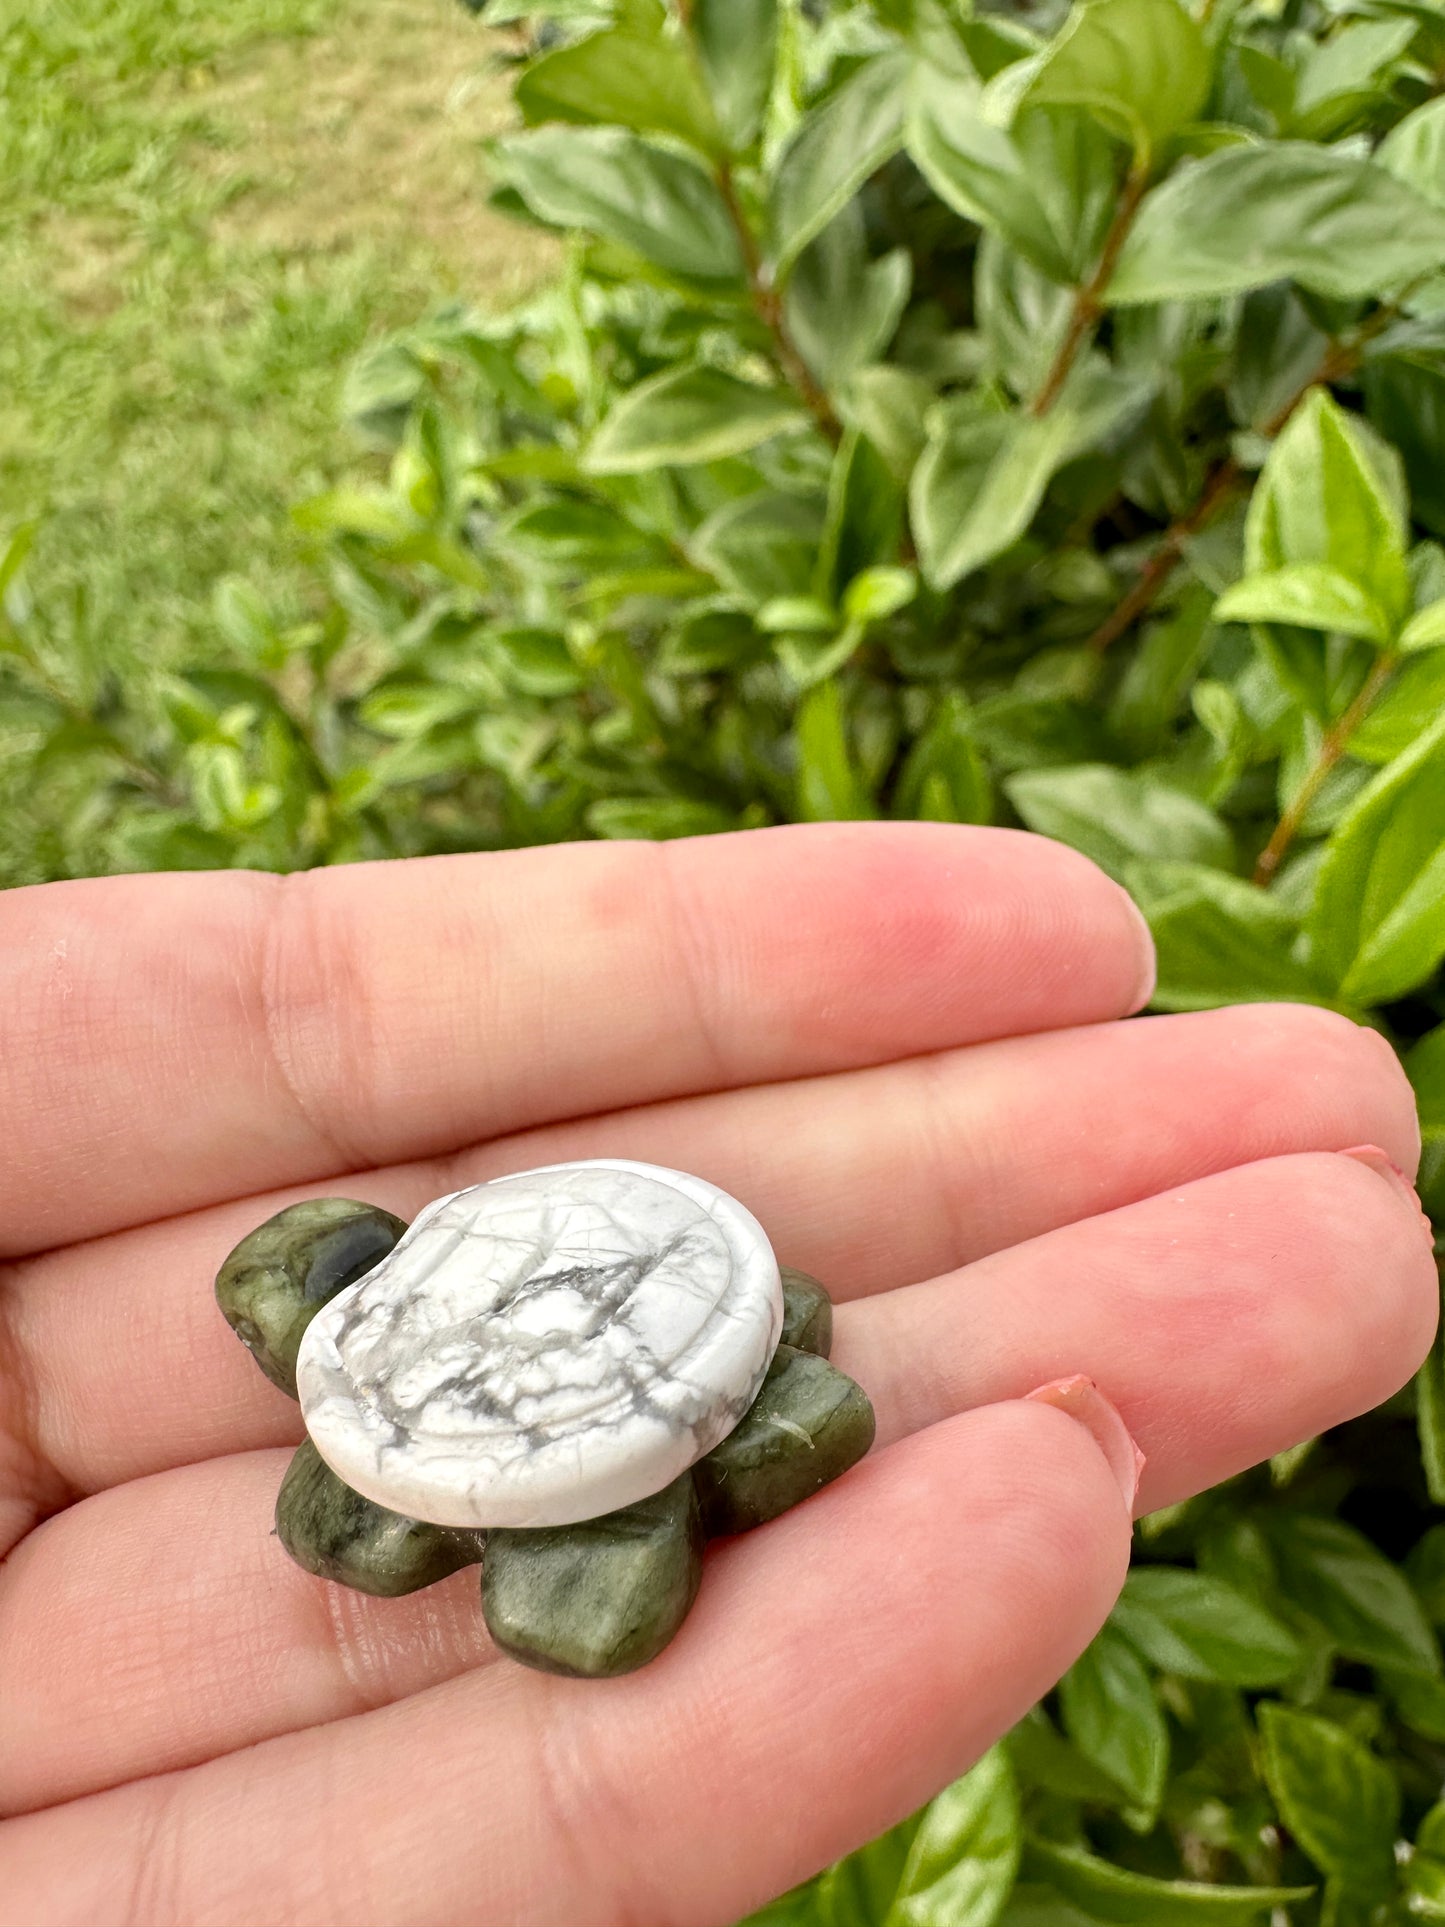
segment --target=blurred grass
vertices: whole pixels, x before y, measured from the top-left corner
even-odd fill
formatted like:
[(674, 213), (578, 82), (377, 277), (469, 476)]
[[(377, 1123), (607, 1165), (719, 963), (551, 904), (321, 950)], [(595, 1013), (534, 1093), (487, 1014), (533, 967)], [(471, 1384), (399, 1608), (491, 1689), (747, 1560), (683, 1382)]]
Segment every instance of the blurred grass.
[(172, 660), (204, 635), (211, 583), (236, 570), (285, 607), (304, 593), (288, 506), (358, 461), (360, 449), (337, 421), (336, 396), (347, 361), (366, 339), (457, 294), (482, 303), (511, 299), (546, 269), (549, 244), (488, 210), (477, 147), (508, 115), (506, 78), (489, 67), (496, 42), (449, 0), (0, 0), (0, 529), (36, 517), (43, 525), (29, 572), (32, 596), (60, 624), (88, 629), (113, 663)]

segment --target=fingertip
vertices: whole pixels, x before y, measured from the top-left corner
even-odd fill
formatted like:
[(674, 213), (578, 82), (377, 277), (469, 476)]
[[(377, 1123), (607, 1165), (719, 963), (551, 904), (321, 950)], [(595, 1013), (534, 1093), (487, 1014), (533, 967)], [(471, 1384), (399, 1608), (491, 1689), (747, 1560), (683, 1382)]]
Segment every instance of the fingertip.
[(1119, 886), (1119, 893), (1137, 964), (1137, 974), (1133, 992), (1124, 1014), (1133, 1015), (1145, 1009), (1152, 1000), (1157, 984), (1158, 969), (1156, 948), (1150, 927), (1142, 911), (1128, 892)]
[(1026, 1401), (1048, 1405), (1065, 1413), (1081, 1425), (1095, 1442), (1116, 1481), (1126, 1508), (1131, 1515), (1147, 1460), (1115, 1406), (1103, 1395), (1093, 1380), (1081, 1373), (1044, 1383), (1026, 1396)]

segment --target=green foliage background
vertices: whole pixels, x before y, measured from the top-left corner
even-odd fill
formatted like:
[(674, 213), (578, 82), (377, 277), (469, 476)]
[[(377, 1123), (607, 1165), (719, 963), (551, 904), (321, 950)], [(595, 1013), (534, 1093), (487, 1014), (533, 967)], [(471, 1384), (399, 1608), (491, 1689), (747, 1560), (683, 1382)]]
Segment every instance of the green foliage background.
[[(455, 310), (387, 342), (353, 370), (347, 404), (390, 466), (297, 507), (315, 559), (312, 610), (298, 623), (238, 577), (217, 584), (206, 660), (118, 681), (101, 637), (26, 597), (24, 527), (0, 551), (0, 852), (10, 882), (138, 867), (303, 864), (584, 836), (674, 836), (779, 820), (890, 816), (1023, 824), (1080, 847), (1136, 893), (1159, 943), (1161, 1010), (1288, 996), (1374, 1024), (1404, 1052), (1425, 1121), (1424, 1197), (1445, 1212), (1445, 8), (1421, 0), (1084, 0), (1066, 14), (902, 0), (822, 7), (777, 0), (561, 0), (517, 10), (493, 3), (487, 18), (526, 14), (514, 85), (526, 129), (491, 146), (498, 205), (571, 238), (562, 278), (524, 306), (485, 317)], [(1135, 1572), (1107, 1628), (1043, 1708), (926, 1812), (768, 1911), (769, 1920), (844, 1927), (1074, 1927), (1093, 1921), (1366, 1923), (1445, 1918), (1445, 1524), (1445, 1369), (1438, 1354), (1390, 1406), (1141, 1526)]]

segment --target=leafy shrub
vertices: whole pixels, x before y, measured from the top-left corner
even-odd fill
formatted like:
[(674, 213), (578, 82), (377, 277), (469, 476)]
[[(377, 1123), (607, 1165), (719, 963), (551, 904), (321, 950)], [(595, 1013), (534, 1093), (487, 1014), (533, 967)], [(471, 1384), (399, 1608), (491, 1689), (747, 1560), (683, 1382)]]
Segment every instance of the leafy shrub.
[[(490, 163), (505, 207), (576, 236), (562, 284), (511, 314), (448, 314), (383, 345), (352, 373), (348, 404), (388, 466), (297, 510), (317, 541), (317, 604), (300, 619), (271, 610), (239, 579), (217, 588), (215, 661), (120, 690), (82, 620), (29, 609), (10, 547), (1, 787), (12, 877), (233, 862), (271, 867), (578, 836), (669, 836), (797, 817), (1020, 822), (1082, 848), (1139, 896), (1160, 946), (1159, 1009), (1299, 997), (1376, 1025), (1406, 1052), (1426, 1123), (1426, 1199), (1445, 1206), (1445, 312), (1445, 10), (1427, 0), (1084, 0), (1060, 21), (901, 0), (816, 10), (765, 0), (553, 0), (516, 74), (525, 131), (494, 143)], [(1055, 1927), (1098, 1921), (1370, 1922), (1445, 1914), (1445, 1682), (1436, 1630), (1445, 1613), (1445, 1367), (1438, 1356), (1391, 1406), (1142, 1526), (1138, 1564), (1111, 1623), (1047, 1705), (925, 1813), (769, 1911), (776, 1921)]]

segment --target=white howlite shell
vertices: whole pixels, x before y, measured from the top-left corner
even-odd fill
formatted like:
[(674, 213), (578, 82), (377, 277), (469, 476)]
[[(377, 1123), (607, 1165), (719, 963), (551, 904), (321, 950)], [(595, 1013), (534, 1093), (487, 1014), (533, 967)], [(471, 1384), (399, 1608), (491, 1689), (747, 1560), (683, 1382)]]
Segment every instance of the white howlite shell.
[(703, 1179), (649, 1164), (603, 1159), (542, 1168), (467, 1188), (428, 1205), (382, 1263), (323, 1307), (304, 1334), (297, 1361), (298, 1392), (306, 1426), (321, 1456), (352, 1488), (393, 1511), (434, 1523), (462, 1527), (535, 1527), (587, 1520), (652, 1495), (686, 1470), (733, 1429), (758, 1392), (782, 1328), (779, 1268), (763, 1228), (739, 1202)]

